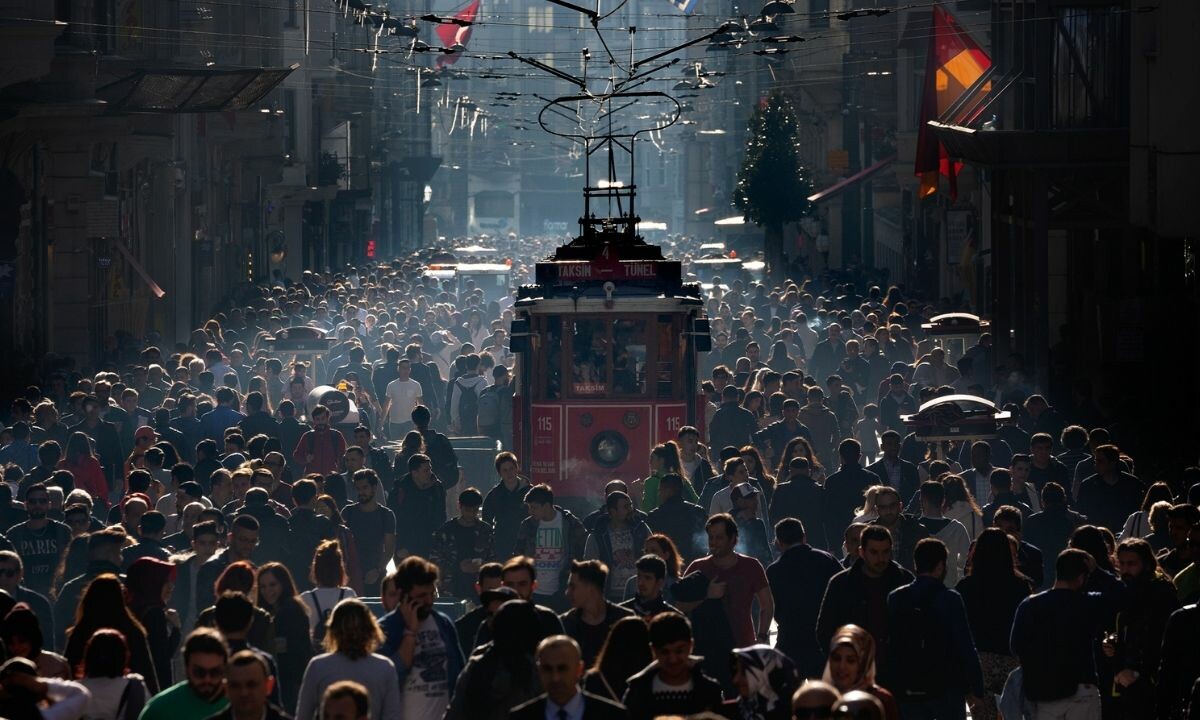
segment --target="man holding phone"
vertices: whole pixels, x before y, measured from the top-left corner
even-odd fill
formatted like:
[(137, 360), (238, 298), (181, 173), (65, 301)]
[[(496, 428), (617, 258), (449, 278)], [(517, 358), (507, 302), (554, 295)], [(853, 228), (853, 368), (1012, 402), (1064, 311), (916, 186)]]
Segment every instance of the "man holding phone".
[(409, 556), (400, 563), (395, 573), (395, 582), (401, 593), (400, 604), (379, 622), (386, 637), (381, 653), (393, 661), (396, 667), (400, 685), (404, 717), (413, 718), (437, 717), (444, 713), (464, 661), (453, 621), (446, 615), (434, 609), (439, 571), (436, 565), (418, 556)]

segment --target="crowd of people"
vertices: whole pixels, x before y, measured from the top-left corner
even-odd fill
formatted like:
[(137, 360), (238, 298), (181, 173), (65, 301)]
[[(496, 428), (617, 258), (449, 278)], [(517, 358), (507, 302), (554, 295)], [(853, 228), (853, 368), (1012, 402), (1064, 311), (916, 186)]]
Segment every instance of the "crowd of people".
[[(1095, 406), (1085, 402), (1061, 413), (1025, 377), (1018, 357), (999, 361), (986, 334), (954, 361), (921, 330), (921, 323), (944, 306), (907, 299), (899, 289), (789, 282), (780, 287), (717, 278), (707, 306), (714, 343), (704, 360), (706, 412), (650, 453), (643, 477), (608, 482), (586, 513), (573, 513), (547, 484), (530, 484), (510, 448), (495, 455), (494, 475), (467, 477), (450, 438), (483, 434), (511, 446), (514, 357), (506, 345), (512, 307), (466, 282), (459, 291), (427, 277), (416, 260), (305, 276), (221, 312), (178, 347), (146, 346), (83, 372), (67, 358), (47, 358), (43, 381), (13, 398), (0, 442), (0, 642), (0, 715), (9, 718), (159, 720), (225, 719), (583, 720), (703, 715), (742, 719), (1079, 718), (1182, 720), (1200, 717), (1200, 469), (1180, 466), (1147, 479)], [(922, 442), (902, 419), (930, 399), (955, 393), (993, 399), (1013, 416), (992, 435), (952, 442)], [(269, 338), (303, 324), (329, 333), (332, 346), (311, 364), (273, 352)], [(351, 426), (310, 396), (318, 385), (336, 386), (354, 400), (359, 416)], [(531, 267), (516, 261), (516, 283)]]

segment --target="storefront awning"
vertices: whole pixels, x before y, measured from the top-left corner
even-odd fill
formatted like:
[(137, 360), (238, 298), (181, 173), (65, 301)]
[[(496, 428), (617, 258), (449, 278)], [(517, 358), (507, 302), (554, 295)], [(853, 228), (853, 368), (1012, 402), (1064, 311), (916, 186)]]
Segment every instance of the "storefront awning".
[(285, 68), (247, 68), (243, 69), (183, 68), (164, 70), (138, 70), (129, 76), (100, 88), (96, 95), (108, 102), (113, 111), (131, 113), (199, 113), (243, 110), (253, 105), (274, 88), (299, 66), (295, 64)]
[(879, 161), (872, 165), (808, 197), (809, 202), (816, 203), (826, 200), (838, 194), (853, 185), (866, 179), (892, 163), (896, 158), (895, 154)]

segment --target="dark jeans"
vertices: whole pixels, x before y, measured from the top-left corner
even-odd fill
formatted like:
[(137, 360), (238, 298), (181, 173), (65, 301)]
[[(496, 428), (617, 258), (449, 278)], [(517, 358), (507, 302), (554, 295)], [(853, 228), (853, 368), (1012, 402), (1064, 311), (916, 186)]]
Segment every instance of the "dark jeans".
[(901, 720), (966, 720), (966, 705), (964, 696), (961, 692), (949, 691), (940, 696), (921, 700), (907, 700), (897, 697)]

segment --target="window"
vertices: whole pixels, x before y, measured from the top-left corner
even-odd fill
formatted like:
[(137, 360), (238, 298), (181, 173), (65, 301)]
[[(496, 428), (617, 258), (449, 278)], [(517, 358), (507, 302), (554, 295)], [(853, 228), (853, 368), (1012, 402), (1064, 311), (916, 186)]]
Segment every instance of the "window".
[(613, 322), (613, 359), (613, 394), (622, 396), (637, 395), (645, 395), (645, 371), (647, 355), (647, 324), (645, 320), (618, 320)]
[(677, 326), (671, 315), (660, 315), (657, 324), (657, 360), (655, 381), (656, 385), (655, 395), (660, 399), (669, 399), (681, 385), (675, 377), (675, 369), (680, 366), (676, 362), (676, 356), (683, 352), (683, 342), (679, 335)]
[(572, 395), (586, 396), (605, 395), (608, 391), (610, 342), (608, 336), (608, 327), (605, 321), (597, 319), (580, 319), (575, 321), (572, 339)]
[(1128, 15), (1117, 6), (1090, 8), (1063, 8), (1058, 10), (1051, 64), (1053, 76), (1053, 122), (1056, 127), (1115, 127), (1127, 123), (1128, 88), (1128, 49), (1129, 42)]

